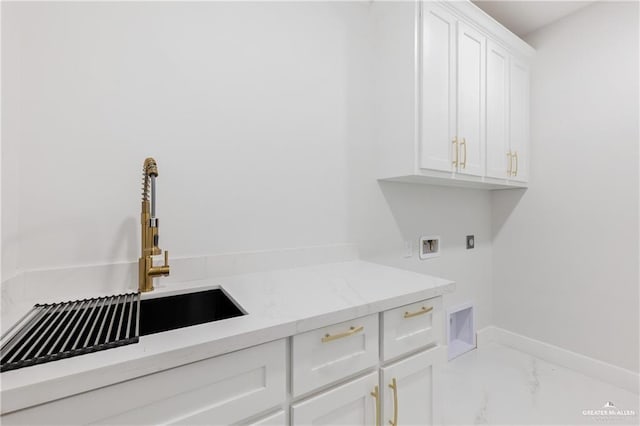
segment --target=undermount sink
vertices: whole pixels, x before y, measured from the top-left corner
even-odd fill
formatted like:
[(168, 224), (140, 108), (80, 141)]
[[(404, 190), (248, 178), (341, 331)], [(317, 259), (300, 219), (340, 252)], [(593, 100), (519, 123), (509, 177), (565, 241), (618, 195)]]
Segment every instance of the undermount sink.
[(140, 335), (142, 336), (200, 324), (246, 315), (220, 288), (203, 291), (169, 296), (144, 299), (140, 300)]
[(58, 303), (37, 304), (17, 323), (0, 338), (0, 372), (131, 344), (138, 342), (140, 336), (246, 315), (220, 288), (162, 297), (156, 294), (141, 299), (138, 292)]

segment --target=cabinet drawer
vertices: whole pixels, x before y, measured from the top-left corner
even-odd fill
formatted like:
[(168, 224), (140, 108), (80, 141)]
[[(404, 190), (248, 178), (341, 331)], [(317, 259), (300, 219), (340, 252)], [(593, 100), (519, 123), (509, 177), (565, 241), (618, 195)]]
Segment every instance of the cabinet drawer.
[(160, 372), (12, 413), (1, 417), (4, 425), (15, 424), (125, 424), (129, 425), (146, 424), (232, 424), (283, 403), (286, 397), (286, 348), (285, 339), (262, 345)]
[(437, 297), (383, 312), (382, 334), (383, 344), (383, 360), (387, 361), (408, 352), (433, 344), (440, 343), (443, 335), (442, 310), (442, 297)]
[(378, 373), (375, 372), (337, 387), (333, 388), (305, 401), (292, 405), (292, 424), (296, 426), (317, 425), (334, 425), (367, 426), (374, 425), (376, 421), (376, 400), (372, 393), (378, 386)]
[(292, 340), (292, 392), (294, 396), (298, 396), (376, 365), (378, 361), (379, 330), (378, 315), (372, 315), (333, 325), (294, 336)]

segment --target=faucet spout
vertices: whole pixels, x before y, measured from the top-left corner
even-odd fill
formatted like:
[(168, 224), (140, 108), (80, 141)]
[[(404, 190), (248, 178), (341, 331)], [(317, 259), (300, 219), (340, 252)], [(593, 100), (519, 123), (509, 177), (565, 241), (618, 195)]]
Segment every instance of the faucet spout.
[(164, 251), (164, 265), (160, 266), (153, 266), (153, 256), (161, 254), (162, 250), (158, 247), (159, 239), (158, 226), (159, 228), (159, 222), (156, 216), (156, 179), (158, 175), (157, 162), (152, 158), (146, 158), (143, 167), (143, 182), (141, 212), (141, 256), (139, 260), (139, 292), (147, 292), (153, 290), (153, 278), (159, 276), (167, 276), (170, 272), (170, 268), (168, 262), (168, 252)]

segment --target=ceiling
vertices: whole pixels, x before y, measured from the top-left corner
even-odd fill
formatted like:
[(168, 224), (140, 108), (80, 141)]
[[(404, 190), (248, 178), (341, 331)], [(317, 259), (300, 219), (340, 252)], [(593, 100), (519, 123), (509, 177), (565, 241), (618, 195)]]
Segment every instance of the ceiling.
[(561, 18), (566, 16), (594, 2), (592, 1), (538, 1), (516, 0), (491, 1), (489, 0), (472, 0), (474, 4), (479, 7), (507, 28), (519, 36), (522, 37)]

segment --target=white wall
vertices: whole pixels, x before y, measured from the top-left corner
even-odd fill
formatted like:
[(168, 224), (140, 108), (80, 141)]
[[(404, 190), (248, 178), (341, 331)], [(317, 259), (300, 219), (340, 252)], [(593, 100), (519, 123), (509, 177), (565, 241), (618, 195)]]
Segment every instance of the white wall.
[[(15, 104), (9, 102), (10, 98), (17, 99), (19, 95), (19, 83), (20, 75), (18, 67), (9, 68), (7, 62), (8, 58), (16, 58), (18, 48), (17, 43), (9, 43), (7, 36), (11, 29), (16, 27), (14, 22), (6, 19), (4, 14), (5, 4), (0, 5), (2, 24), (0, 30), (2, 58), (1, 81), (2, 91), (1, 102), (2, 120), (0, 133), (1, 145), (0, 149), (1, 207), (2, 249), (1, 254), (0, 275), (1, 279), (15, 275), (17, 268), (17, 263), (19, 244), (17, 237), (18, 203), (18, 149), (20, 142), (20, 134), (15, 124), (16, 124), (20, 111)], [(10, 134), (12, 142), (8, 142)]]
[[(477, 327), (482, 328), (492, 324), (492, 257), (491, 234), (491, 199), (488, 191), (386, 182), (376, 182), (371, 176), (370, 183), (361, 185), (362, 197), (366, 202), (361, 203), (360, 227), (356, 230), (357, 240), (363, 258), (392, 266), (456, 280), (456, 291), (444, 297), (445, 308), (467, 302), (475, 303)], [(418, 256), (418, 243), (420, 236), (436, 235), (441, 237), (441, 257), (422, 260)], [(403, 251), (404, 241), (410, 241), (413, 248), (413, 257), (405, 259)], [(466, 235), (475, 235), (475, 249), (466, 250)]]
[(634, 2), (621, 3), (599, 2), (528, 36), (527, 40), (537, 51), (531, 85), (531, 185), (526, 192), (500, 191), (493, 194), (493, 223), (494, 317), (497, 326), (540, 340), (637, 372), (639, 359), (638, 190), (639, 99), (638, 94), (638, 4)]
[[(2, 175), (3, 173), (1, 157), (2, 159), (2, 124), (0, 119), (0, 242), (2, 241), (2, 215), (2, 198), (1, 194), (2, 182)], [(0, 99), (2, 99), (2, 75), (1, 66), (2, 60), (0, 54)], [(0, 243), (0, 283), (2, 280), (2, 244)], [(2, 32), (0, 28), (0, 51), (2, 44)], [(2, 10), (0, 6), (0, 24), (2, 21)], [(0, 118), (2, 115), (2, 106), (0, 101)]]
[[(144, 157), (154, 155), (160, 166), (158, 211), (161, 222), (161, 246), (182, 257), (253, 250), (355, 242), (366, 259), (454, 279), (459, 287), (444, 303), (476, 302), (479, 328), (492, 324), (636, 371), (638, 367), (638, 85), (637, 4), (596, 4), (529, 37), (539, 52), (532, 76), (532, 184), (529, 190), (493, 192), (376, 182), (372, 143), (369, 3), (3, 3), (2, 11), (2, 280), (24, 270), (135, 260), (138, 255), (138, 219), (141, 167)], [(442, 236), (442, 257), (423, 261), (403, 258), (402, 244), (433, 233)], [(464, 236), (476, 235), (476, 249), (464, 249)]]
[(3, 103), (3, 231), (3, 266), (5, 278), (20, 270), (137, 260), (141, 171), (145, 156), (155, 156), (160, 167), (158, 213), (161, 223), (161, 247), (169, 250), (174, 257), (347, 242), (347, 141), (355, 136), (349, 128), (348, 110), (353, 102), (350, 86), (363, 63), (353, 45), (366, 36), (366, 3), (2, 3)]
[[(3, 108), (13, 115), (3, 115), (3, 279), (23, 270), (137, 260), (139, 193), (142, 159), (152, 154), (159, 161), (159, 215), (161, 222), (161, 245), (175, 257), (351, 242), (359, 244), (364, 258), (458, 280), (458, 291), (446, 299), (447, 305), (469, 300), (477, 302), (479, 327), (491, 324), (491, 294), (490, 197), (488, 192), (376, 182), (372, 114), (371, 12), (369, 3), (284, 3), (143, 3), (3, 3), (3, 87)], [(402, 258), (403, 240), (417, 241), (424, 233), (442, 236), (443, 257), (426, 261)], [(465, 235), (476, 234), (476, 250), (464, 249)]]
[[(492, 324), (491, 217), (490, 194), (486, 191), (376, 181), (384, 173), (394, 174), (387, 168), (380, 167), (378, 143), (388, 146), (388, 137), (405, 146), (412, 146), (414, 131), (414, 96), (413, 51), (415, 14), (415, 4), (410, 2), (374, 2), (370, 16), (374, 34), (369, 40), (372, 55), (370, 69), (366, 76), (373, 88), (365, 96), (369, 96), (365, 104), (373, 118), (368, 121), (365, 132), (369, 132), (367, 137), (350, 140), (349, 147), (350, 217), (349, 228), (351, 239), (358, 245), (362, 258), (388, 265), (456, 280), (456, 291), (443, 299), (445, 307), (467, 302), (475, 303), (478, 328)], [(439, 235), (441, 239), (442, 253), (440, 257), (424, 260), (418, 259), (418, 243), (420, 236)], [(476, 248), (466, 251), (466, 234), (476, 236)], [(413, 246), (413, 257), (404, 258), (403, 246), (407, 241)], [(404, 154), (413, 155), (413, 150), (407, 149)], [(383, 162), (394, 161), (387, 156)]]

